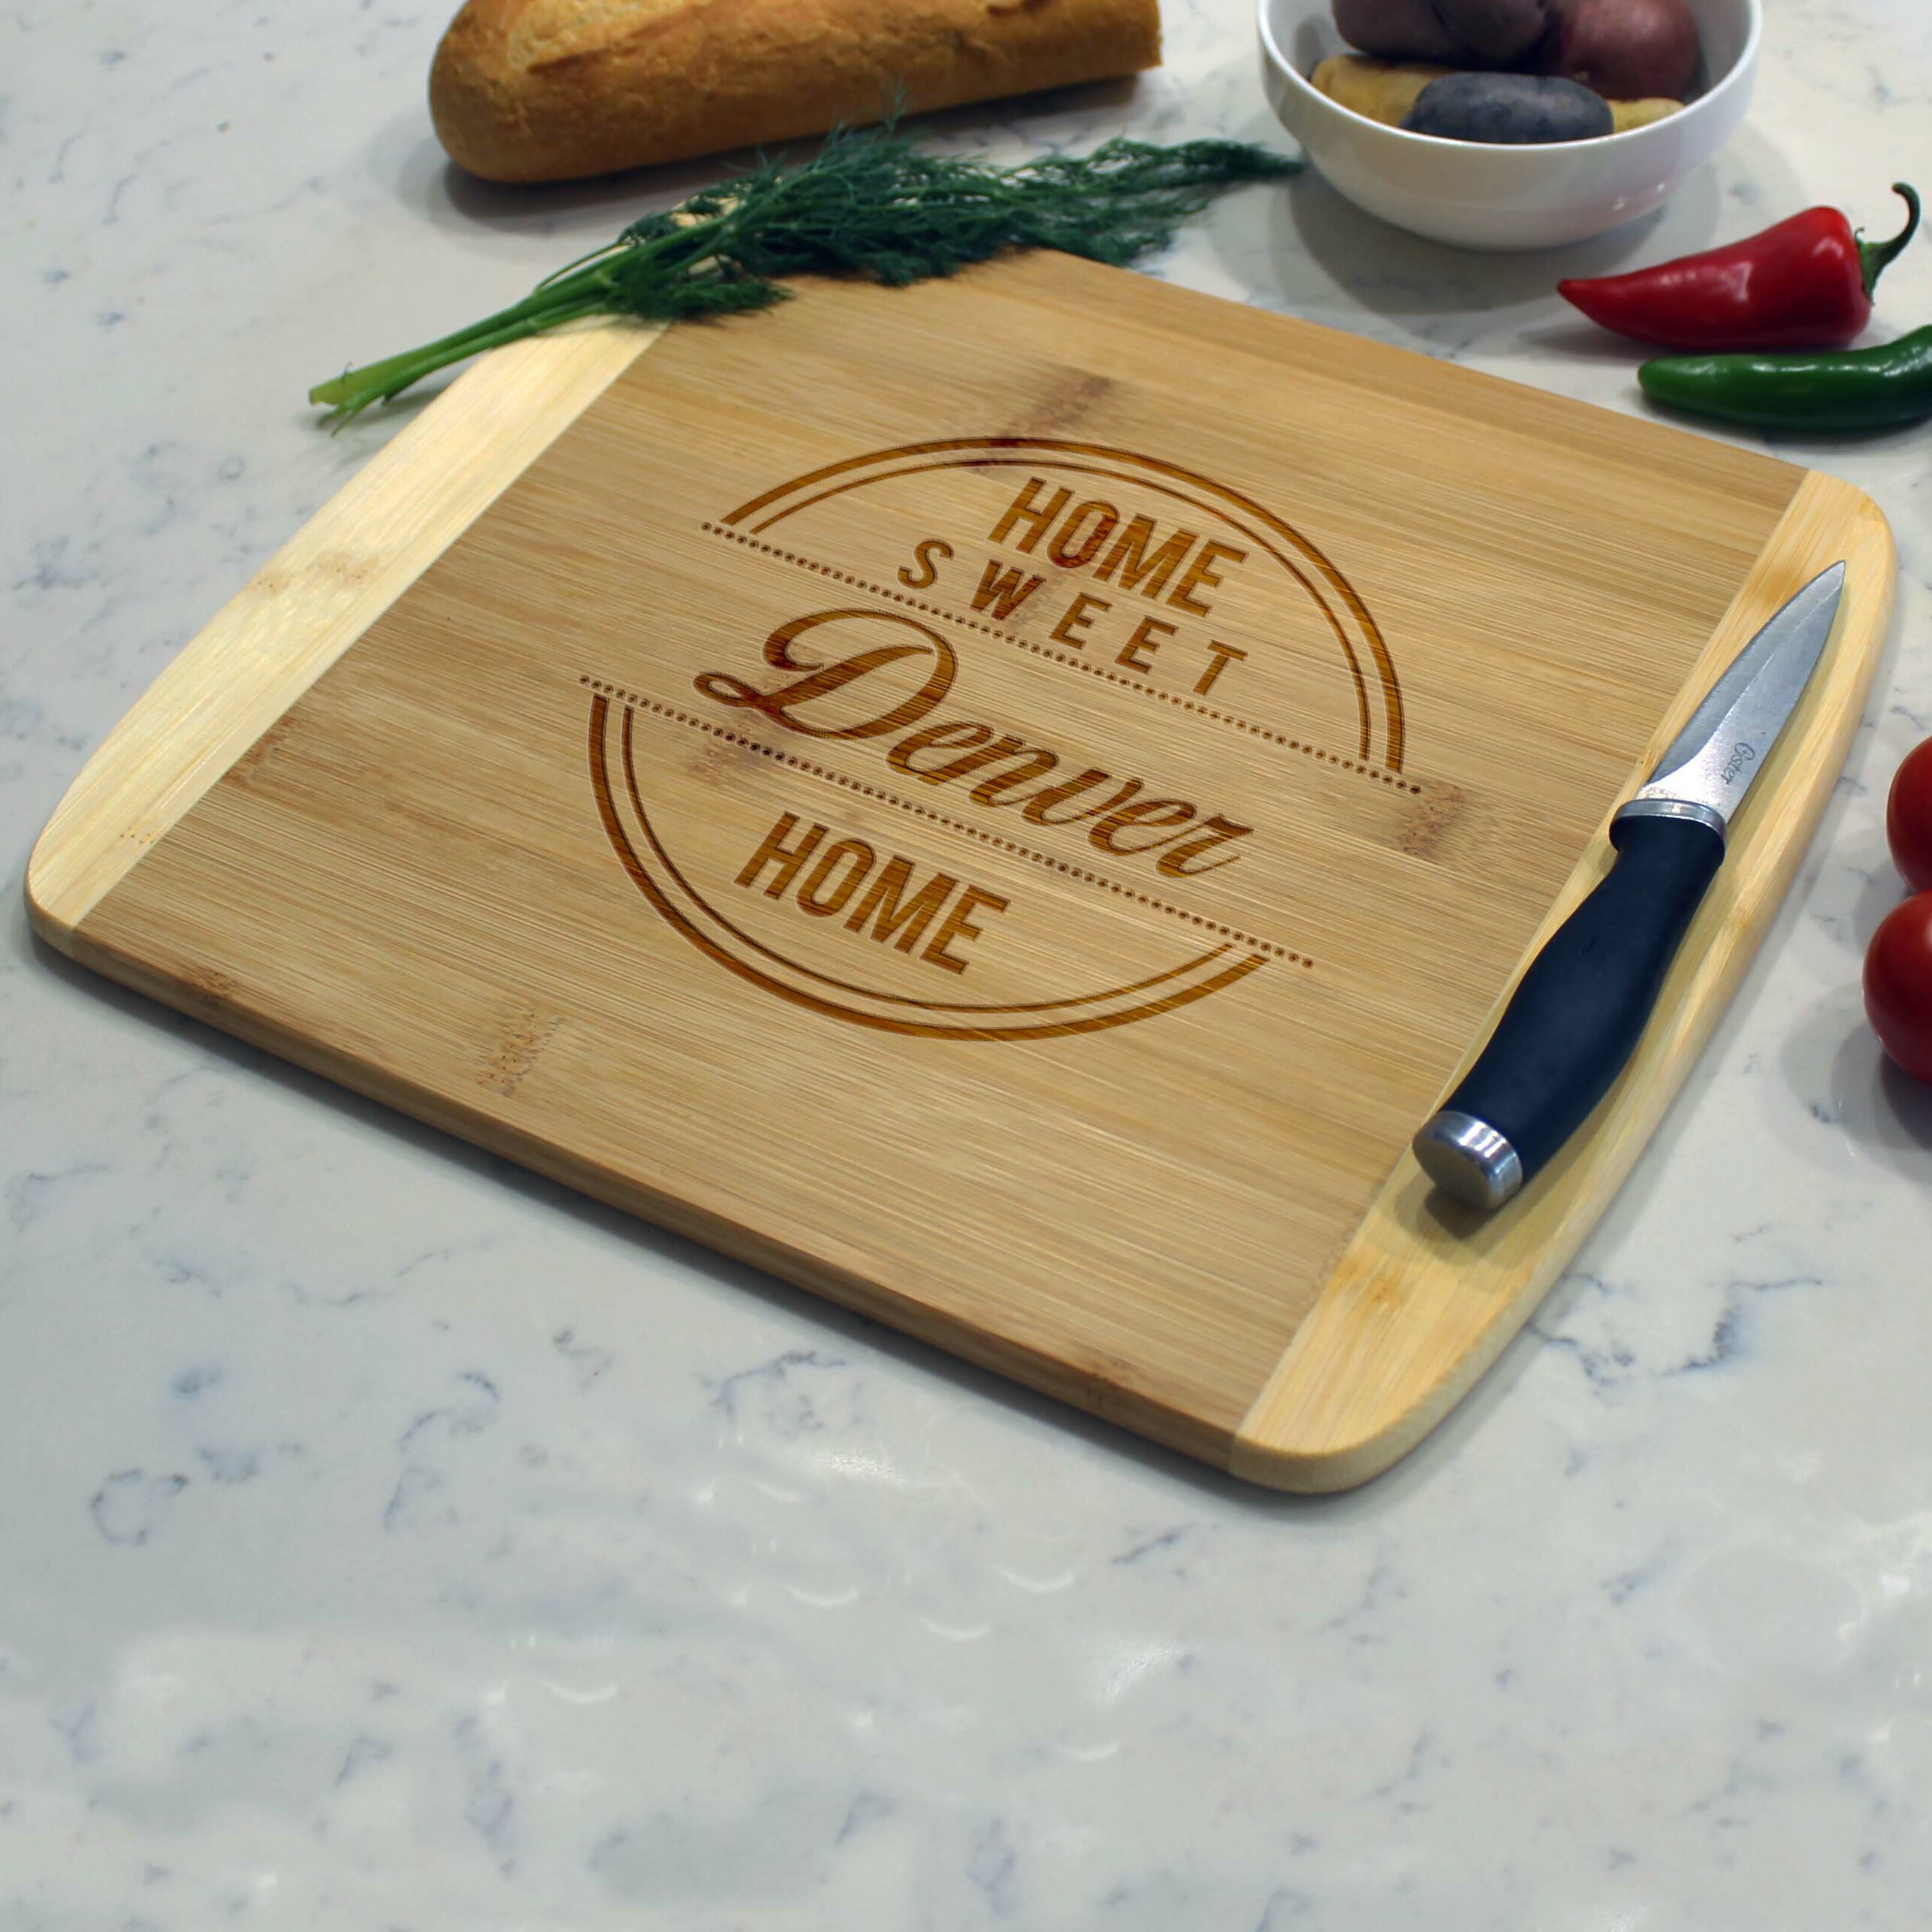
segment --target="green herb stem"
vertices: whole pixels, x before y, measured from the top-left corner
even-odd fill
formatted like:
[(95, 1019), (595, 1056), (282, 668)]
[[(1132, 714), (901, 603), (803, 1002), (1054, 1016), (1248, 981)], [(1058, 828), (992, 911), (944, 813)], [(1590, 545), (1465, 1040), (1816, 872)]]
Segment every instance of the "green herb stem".
[(1225, 187), (1297, 172), (1300, 161), (1242, 143), (1206, 140), (1164, 148), (1118, 138), (1082, 158), (1054, 155), (1009, 168), (928, 154), (889, 127), (831, 134), (814, 158), (792, 169), (765, 162), (727, 183), (693, 196), (675, 210), (642, 217), (607, 245), (557, 271), (519, 301), (452, 334), (318, 383), (309, 394), (339, 424), (445, 367), (488, 349), (599, 313), (663, 321), (762, 308), (786, 298), (781, 279), (804, 273), (852, 273), (895, 286), (943, 274), (1010, 249), (1052, 248), (1121, 266), (1164, 244)]
[[(376, 401), (386, 400), (435, 371), (487, 350), (612, 309), (610, 297), (616, 273), (613, 252), (625, 246), (619, 242), (546, 279), (521, 300), (435, 341), (348, 372), (310, 389), (309, 401), (328, 406), (346, 418)], [(660, 261), (672, 250), (663, 245), (636, 246), (632, 265)], [(685, 230), (665, 243), (681, 242), (695, 230)]]
[(387, 401), (439, 370), (482, 352), (605, 312), (605, 304), (596, 298), (549, 303), (534, 307), (523, 303), (431, 343), (352, 370), (311, 388), (307, 395), (311, 403), (327, 406), (344, 421), (375, 403)]

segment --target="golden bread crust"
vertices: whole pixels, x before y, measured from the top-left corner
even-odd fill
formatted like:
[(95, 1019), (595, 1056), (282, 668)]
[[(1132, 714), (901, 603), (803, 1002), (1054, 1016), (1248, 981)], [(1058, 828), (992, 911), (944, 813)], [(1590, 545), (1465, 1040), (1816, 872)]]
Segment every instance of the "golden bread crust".
[(446, 32), (432, 67), (429, 98), (436, 132), (451, 158), (469, 171), (494, 181), (530, 182), (575, 178), (822, 132), (836, 124), (877, 120), (897, 101), (911, 113), (1131, 73), (1160, 62), (1159, 0), (468, 0)]

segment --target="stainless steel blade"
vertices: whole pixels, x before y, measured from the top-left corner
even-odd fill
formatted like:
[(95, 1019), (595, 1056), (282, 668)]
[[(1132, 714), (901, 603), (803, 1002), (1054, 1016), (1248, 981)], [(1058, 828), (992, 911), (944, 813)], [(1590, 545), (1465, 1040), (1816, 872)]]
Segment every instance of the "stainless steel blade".
[(1819, 575), (1790, 599), (1732, 661), (1665, 753), (1650, 779), (1623, 810), (1626, 814), (1684, 808), (1728, 826), (1801, 697), (1831, 635), (1843, 592), (1846, 567), (1842, 561)]

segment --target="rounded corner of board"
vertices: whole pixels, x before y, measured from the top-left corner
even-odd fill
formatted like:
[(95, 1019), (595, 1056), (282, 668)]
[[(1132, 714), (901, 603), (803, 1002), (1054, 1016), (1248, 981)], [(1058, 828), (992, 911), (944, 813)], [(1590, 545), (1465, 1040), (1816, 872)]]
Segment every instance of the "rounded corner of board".
[(35, 844), (28, 861), (23, 889), (24, 903), (30, 928), (43, 941), (65, 953), (71, 953), (80, 914), (74, 911), (59, 877), (57, 850), (62, 808), (59, 807)]
[(1233, 1437), (1226, 1464), (1229, 1472), (1238, 1480), (1278, 1493), (1310, 1496), (1339, 1493), (1360, 1487), (1388, 1471), (1429, 1432), (1420, 1405), (1364, 1435), (1335, 1440), (1298, 1438), (1291, 1430), (1251, 1432), (1245, 1425)]
[(1876, 500), (1861, 488), (1825, 472), (1809, 472), (1806, 488), (1849, 520), (1871, 523), (1889, 548), (1892, 540), (1890, 521)]
[(1774, 541), (1774, 547), (1807, 558), (1834, 549), (1855, 566), (1852, 587), (1855, 600), (1861, 590), (1866, 610), (1873, 611), (1872, 598), (1876, 596), (1876, 614), (1882, 620), (1891, 608), (1898, 565), (1897, 542), (1889, 518), (1874, 498), (1856, 485), (1822, 472), (1810, 472), (1792, 503), (1786, 527)]
[(112, 798), (124, 753), (120, 736), (147, 701), (145, 695), (106, 741), (97, 746), (70, 782), (32, 847), (25, 871), (22, 895), (30, 928), (41, 940), (63, 953), (75, 956), (80, 928), (106, 892), (139, 858), (138, 842), (125, 837), (128, 828), (101, 808)]
[(1889, 519), (1875, 500), (1857, 486), (1822, 472), (1809, 472), (1767, 556), (1777, 554), (1798, 582), (1837, 560), (1848, 565), (1848, 581), (1832, 649), (1837, 668), (1809, 706), (1826, 751), (1813, 762), (1809, 789), (1819, 806), (1837, 778), (1885, 649), (1895, 602), (1899, 565), (1897, 542)]
[(87, 913), (228, 769), (612, 381), (658, 339), (665, 328), (610, 322), (528, 339), (481, 358), (371, 457), (204, 626), (129, 708), (77, 773), (35, 844), (25, 891), (29, 924), (45, 940), (67, 952)]
[(1486, 1281), (1478, 1299), (1485, 1306), (1472, 1330), (1465, 1320), (1439, 1325), (1439, 1300), (1460, 1300), (1425, 1230), (1408, 1226), (1410, 1190), (1403, 1188), (1399, 1203), (1384, 1203), (1275, 1364), (1262, 1390), (1234, 1430), (1224, 1454), (1225, 1466), (1236, 1478), (1281, 1493), (1327, 1495), (1355, 1488), (1382, 1475), (1413, 1451), (1461, 1399), (1514, 1327), (1508, 1312), (1512, 1301), (1526, 1314), (1529, 1297), (1497, 1294), (1498, 1284)]

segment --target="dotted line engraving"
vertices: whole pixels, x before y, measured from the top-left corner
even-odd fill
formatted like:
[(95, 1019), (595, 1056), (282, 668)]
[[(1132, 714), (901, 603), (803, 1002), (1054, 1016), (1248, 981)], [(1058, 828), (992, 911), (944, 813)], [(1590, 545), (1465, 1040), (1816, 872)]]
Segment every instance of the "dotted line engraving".
[(1107, 891), (1273, 958), (1311, 970), (1315, 962), (1306, 955), (1192, 913), (1087, 871), (817, 764), (775, 749), (679, 709), (584, 674), (578, 681), (593, 692), (687, 726), (853, 792), (930, 820), (1037, 865)]
[(1183, 696), (1158, 688), (952, 611), (706, 520), (701, 527), (705, 531), (822, 575), (999, 640), (1128, 690), (1227, 725), (1333, 767), (1369, 778), (1396, 792), (1420, 795), (1423, 787), (1393, 773), (1306, 742)]

